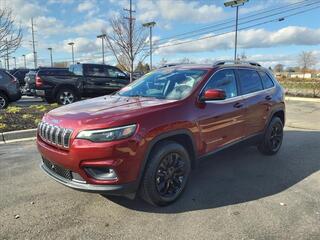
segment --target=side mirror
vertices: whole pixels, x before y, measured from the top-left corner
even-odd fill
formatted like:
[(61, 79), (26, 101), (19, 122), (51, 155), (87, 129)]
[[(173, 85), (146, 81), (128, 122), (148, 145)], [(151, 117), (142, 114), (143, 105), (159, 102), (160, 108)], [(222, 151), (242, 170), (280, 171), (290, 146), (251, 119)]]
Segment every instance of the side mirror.
[(219, 100), (223, 100), (226, 99), (226, 95), (225, 91), (218, 89), (209, 89), (204, 92), (204, 94), (200, 97), (201, 101)]

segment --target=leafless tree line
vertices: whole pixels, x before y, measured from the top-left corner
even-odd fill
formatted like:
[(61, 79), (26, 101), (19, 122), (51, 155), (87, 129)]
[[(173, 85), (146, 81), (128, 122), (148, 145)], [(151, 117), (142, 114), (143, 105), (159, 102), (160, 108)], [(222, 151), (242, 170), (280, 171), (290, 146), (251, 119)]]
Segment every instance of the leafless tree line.
[(7, 58), (10, 54), (14, 53), (21, 44), (22, 36), (22, 29), (20, 25), (20, 27), (16, 27), (15, 20), (12, 13), (12, 10), (8, 9), (0, 9), (0, 55), (1, 59), (3, 57)]

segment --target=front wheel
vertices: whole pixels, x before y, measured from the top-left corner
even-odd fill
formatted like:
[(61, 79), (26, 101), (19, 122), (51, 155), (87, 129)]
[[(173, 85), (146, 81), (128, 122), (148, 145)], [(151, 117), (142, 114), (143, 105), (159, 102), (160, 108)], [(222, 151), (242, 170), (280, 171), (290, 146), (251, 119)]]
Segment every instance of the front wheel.
[(72, 89), (64, 88), (60, 90), (59, 90), (57, 94), (57, 103), (61, 105), (65, 105), (70, 104), (76, 101), (76, 96), (75, 92)]
[(181, 195), (187, 183), (191, 168), (190, 158), (188, 153), (182, 145), (172, 141), (164, 141), (155, 147), (149, 158), (145, 173), (141, 185), (141, 195), (143, 199), (153, 205), (163, 206), (171, 203), (178, 199)]
[(282, 144), (283, 136), (283, 124), (280, 118), (276, 117), (274, 117), (271, 121), (268, 127), (265, 132), (264, 137), (262, 141), (258, 146), (258, 150), (262, 153), (266, 155), (272, 155), (276, 154), (279, 150)]
[(5, 109), (8, 105), (9, 102), (7, 96), (4, 94), (0, 92), (0, 109)]

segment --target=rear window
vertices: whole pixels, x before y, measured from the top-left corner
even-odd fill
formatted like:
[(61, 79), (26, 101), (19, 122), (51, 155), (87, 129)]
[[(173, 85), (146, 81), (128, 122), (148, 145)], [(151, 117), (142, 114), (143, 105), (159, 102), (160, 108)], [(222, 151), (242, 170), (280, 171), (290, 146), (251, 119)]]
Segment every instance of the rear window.
[(255, 70), (239, 69), (238, 72), (239, 76), (240, 86), (242, 94), (246, 94), (256, 92), (264, 89), (263, 88), (263, 87), (260, 76), (259, 76), (258, 72), (254, 71)]
[(259, 72), (261, 77), (264, 88), (266, 89), (270, 88), (274, 86), (274, 83), (267, 73), (263, 72)]

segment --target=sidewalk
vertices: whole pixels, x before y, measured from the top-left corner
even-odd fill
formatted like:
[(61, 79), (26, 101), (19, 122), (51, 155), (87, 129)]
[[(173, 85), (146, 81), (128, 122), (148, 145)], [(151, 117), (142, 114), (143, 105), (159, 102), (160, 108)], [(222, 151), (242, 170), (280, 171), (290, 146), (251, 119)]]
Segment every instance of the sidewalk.
[(296, 97), (286, 96), (285, 99), (287, 101), (300, 101), (309, 102), (313, 102), (320, 103), (320, 98), (312, 98), (300, 97)]

